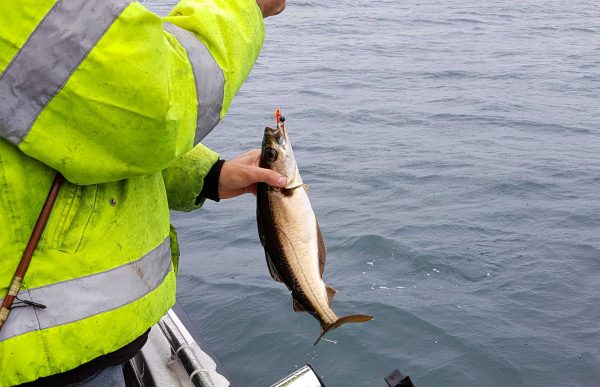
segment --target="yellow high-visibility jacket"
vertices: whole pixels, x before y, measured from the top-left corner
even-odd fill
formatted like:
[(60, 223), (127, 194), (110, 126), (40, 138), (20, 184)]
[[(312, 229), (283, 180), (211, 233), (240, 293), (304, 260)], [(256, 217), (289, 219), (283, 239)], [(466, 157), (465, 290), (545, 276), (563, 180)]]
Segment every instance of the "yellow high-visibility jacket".
[(18, 297), (45, 305), (46, 309), (30, 307), (14, 308), (0, 335), (0, 386), (13, 385), (74, 369), (81, 364), (118, 349), (140, 336), (168, 310), (175, 300), (175, 276), (170, 254), (169, 209), (192, 210), (202, 205), (194, 202), (203, 185), (203, 179), (219, 156), (198, 142), (220, 121), (254, 63), (262, 46), (264, 31), (261, 12), (254, 0), (183, 0), (163, 19), (132, 0), (1, 0), (0, 13), (0, 300), (7, 294), (7, 288), (33, 228), (56, 171), (66, 178)]

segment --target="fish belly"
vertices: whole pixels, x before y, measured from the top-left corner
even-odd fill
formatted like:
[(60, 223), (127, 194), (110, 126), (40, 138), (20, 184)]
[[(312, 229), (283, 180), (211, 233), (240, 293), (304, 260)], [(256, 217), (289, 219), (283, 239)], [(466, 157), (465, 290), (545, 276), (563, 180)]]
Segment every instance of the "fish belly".
[(274, 208), (278, 208), (273, 214), (277, 237), (280, 241), (282, 248), (282, 255), (279, 264), (287, 286), (291, 290), (294, 297), (313, 313), (326, 314), (323, 309), (328, 307), (327, 296), (325, 286), (320, 274), (318, 256), (317, 233), (317, 222), (306, 192), (302, 191), (290, 196), (274, 195), (271, 202)]

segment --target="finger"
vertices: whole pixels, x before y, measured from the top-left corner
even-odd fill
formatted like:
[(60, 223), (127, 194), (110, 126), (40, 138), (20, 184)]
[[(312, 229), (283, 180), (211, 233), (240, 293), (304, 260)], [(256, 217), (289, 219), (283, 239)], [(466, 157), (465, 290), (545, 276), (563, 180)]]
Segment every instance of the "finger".
[(285, 7), (285, 0), (257, 0), (257, 3), (261, 11), (264, 18), (271, 16), (276, 15), (283, 11)]
[(250, 192), (252, 192), (247, 189), (238, 189), (234, 190), (230, 190), (220, 191), (219, 194), (219, 198), (222, 199), (228, 199)]
[(254, 167), (249, 170), (249, 179), (251, 184), (256, 183), (262, 182), (274, 187), (284, 187), (287, 183), (287, 179), (283, 176), (276, 172), (268, 169), (258, 167)]
[(253, 149), (237, 156), (229, 161), (234, 163), (247, 165), (252, 166), (258, 166), (260, 161), (261, 149)]

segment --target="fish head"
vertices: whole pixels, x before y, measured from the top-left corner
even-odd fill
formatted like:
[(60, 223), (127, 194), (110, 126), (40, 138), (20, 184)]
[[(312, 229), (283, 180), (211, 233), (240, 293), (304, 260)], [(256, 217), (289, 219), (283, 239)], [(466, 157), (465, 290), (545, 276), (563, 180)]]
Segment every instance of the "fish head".
[(261, 152), (260, 165), (261, 167), (273, 170), (284, 176), (291, 182), (294, 178), (297, 172), (296, 163), (291, 145), (284, 125), (278, 124), (276, 129), (268, 127), (265, 128)]

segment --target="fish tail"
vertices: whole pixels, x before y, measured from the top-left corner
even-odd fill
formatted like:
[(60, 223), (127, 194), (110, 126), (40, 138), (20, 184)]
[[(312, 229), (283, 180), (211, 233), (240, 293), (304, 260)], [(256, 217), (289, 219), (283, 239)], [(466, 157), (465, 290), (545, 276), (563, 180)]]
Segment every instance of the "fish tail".
[(321, 333), (317, 339), (314, 344), (316, 346), (317, 344), (326, 333), (346, 323), (359, 323), (369, 321), (373, 319), (373, 316), (367, 315), (362, 315), (354, 315), (344, 316), (337, 319), (334, 323), (323, 326)]

